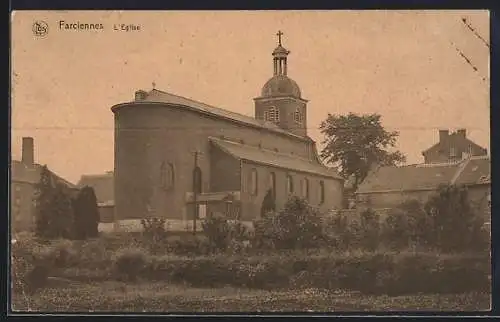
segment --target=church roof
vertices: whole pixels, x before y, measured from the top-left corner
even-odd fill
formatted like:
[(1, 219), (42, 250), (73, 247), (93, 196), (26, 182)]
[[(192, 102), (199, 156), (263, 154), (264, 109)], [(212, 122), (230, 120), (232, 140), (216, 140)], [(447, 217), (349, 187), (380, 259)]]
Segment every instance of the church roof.
[[(182, 106), (193, 109), (197, 111), (217, 116), (249, 125), (269, 130), (278, 133), (283, 134), (304, 140), (312, 140), (308, 137), (303, 137), (282, 129), (272, 122), (261, 120), (245, 115), (209, 105), (201, 102), (177, 95), (155, 89), (154, 89), (149, 92), (140, 100), (141, 102), (164, 103)], [(112, 110), (121, 105), (123, 104), (118, 104), (113, 107)]]
[(297, 83), (286, 75), (275, 75), (265, 83), (262, 89), (261, 94), (262, 97), (267, 97), (290, 96), (300, 98), (301, 96), (301, 91)]
[(213, 143), (223, 151), (239, 159), (286, 169), (319, 175), (343, 180), (336, 171), (318, 163), (296, 156), (247, 145), (231, 141), (211, 137), (210, 140)]

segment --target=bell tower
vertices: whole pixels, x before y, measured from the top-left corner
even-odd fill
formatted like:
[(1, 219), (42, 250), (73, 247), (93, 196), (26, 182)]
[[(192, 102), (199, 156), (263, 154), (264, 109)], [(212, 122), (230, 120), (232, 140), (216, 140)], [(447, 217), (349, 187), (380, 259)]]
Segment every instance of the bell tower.
[(278, 44), (272, 53), (273, 59), (273, 75), (264, 85), (261, 92), (261, 96), (254, 99), (255, 103), (255, 118), (274, 123), (283, 129), (300, 136), (307, 136), (307, 100), (303, 99), (301, 95), (301, 91), (297, 83), (288, 76), (288, 56), (291, 52), (282, 46), (282, 36), (285, 34), (279, 30), (277, 34), (278, 40)]

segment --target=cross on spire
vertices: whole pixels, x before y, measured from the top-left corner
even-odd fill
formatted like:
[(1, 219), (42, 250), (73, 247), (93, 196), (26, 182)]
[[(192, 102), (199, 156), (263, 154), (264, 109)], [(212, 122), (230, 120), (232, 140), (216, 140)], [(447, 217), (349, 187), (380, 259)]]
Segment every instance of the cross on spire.
[(283, 33), (280, 29), (276, 35), (278, 36), (279, 45), (281, 46), (282, 44), (281, 39), (282, 41), (281, 37), (283, 34)]

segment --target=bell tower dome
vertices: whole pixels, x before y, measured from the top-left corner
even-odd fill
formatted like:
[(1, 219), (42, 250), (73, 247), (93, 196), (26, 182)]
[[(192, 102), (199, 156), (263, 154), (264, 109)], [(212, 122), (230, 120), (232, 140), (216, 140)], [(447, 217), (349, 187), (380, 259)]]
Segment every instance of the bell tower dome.
[(255, 118), (272, 122), (284, 129), (300, 136), (307, 136), (306, 124), (307, 104), (307, 100), (303, 99), (301, 95), (301, 91), (297, 83), (288, 76), (288, 56), (291, 52), (282, 46), (282, 40), (283, 32), (278, 31), (278, 45), (272, 53), (273, 59), (273, 75), (264, 85), (261, 91), (261, 95), (254, 99), (255, 103)]

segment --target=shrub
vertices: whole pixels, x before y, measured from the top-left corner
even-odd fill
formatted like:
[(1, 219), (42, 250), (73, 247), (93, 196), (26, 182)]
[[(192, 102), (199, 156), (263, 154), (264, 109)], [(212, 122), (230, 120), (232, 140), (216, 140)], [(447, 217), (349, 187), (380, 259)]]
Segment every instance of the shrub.
[(74, 217), (74, 225), (73, 230), (75, 239), (84, 239), (96, 237), (98, 236), (98, 225), (100, 220), (100, 216), (95, 193), (93, 187), (85, 186), (79, 191), (77, 196), (72, 202)]
[(292, 197), (285, 205), (284, 209), (276, 214), (270, 213), (264, 217), (254, 222), (256, 243), (260, 247), (271, 247), (281, 249), (308, 248), (320, 246), (323, 241), (323, 233), (322, 218), (319, 212), (308, 204), (306, 200), (296, 197)]
[(367, 250), (374, 251), (378, 248), (380, 239), (379, 240), (380, 230), (379, 215), (371, 209), (366, 209), (360, 214), (361, 242), (361, 247)]
[(128, 280), (135, 281), (143, 272), (146, 267), (147, 263), (147, 255), (144, 249), (136, 248), (131, 249), (126, 249), (117, 253), (114, 260), (114, 265), (119, 278), (124, 278)]
[(466, 187), (449, 186), (445, 186), (440, 188), (438, 192), (428, 200), (425, 206), (425, 210), (429, 217), (432, 223), (431, 233), (428, 237), (429, 244), (434, 245), (443, 251), (448, 252), (457, 252), (468, 250), (486, 250), (489, 243), (489, 236), (483, 231), (484, 219), (475, 213), (471, 206)]
[(216, 213), (214, 214), (210, 214), (202, 224), (204, 234), (207, 237), (212, 248), (216, 250), (222, 251), (227, 249), (229, 243), (231, 231), (230, 230), (231, 228), (226, 218), (220, 214)]
[(166, 241), (167, 237), (166, 224), (166, 218), (147, 218), (145, 219), (141, 219), (141, 224), (143, 228), (143, 236), (144, 240), (147, 244), (149, 251), (153, 254), (161, 253), (163, 251), (168, 247)]
[(169, 252), (179, 255), (186, 255), (190, 256), (201, 255), (209, 254), (212, 250), (212, 246), (208, 238), (203, 236), (196, 236), (188, 235), (181, 238), (173, 240), (168, 242), (167, 247)]

